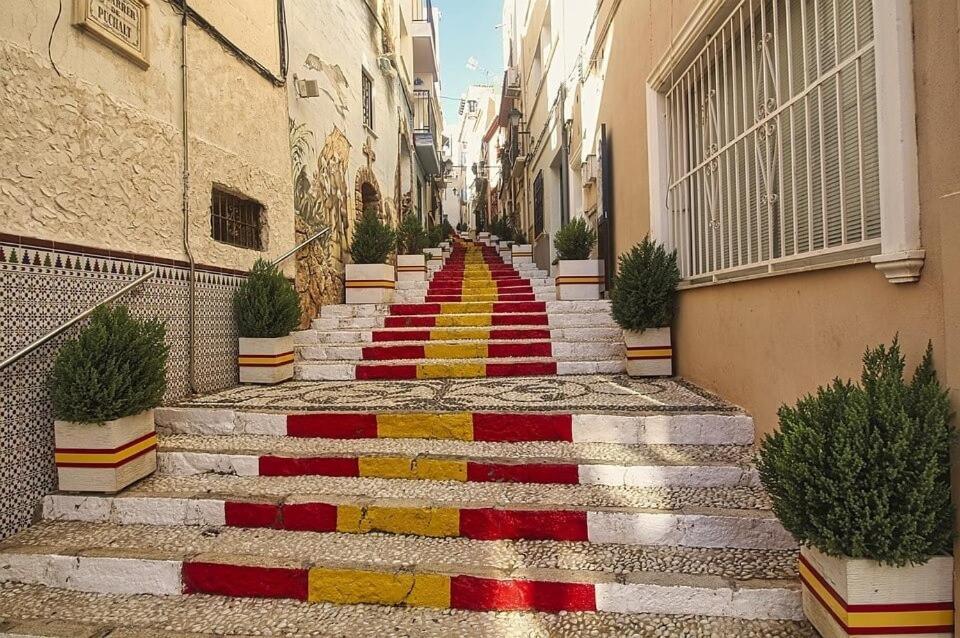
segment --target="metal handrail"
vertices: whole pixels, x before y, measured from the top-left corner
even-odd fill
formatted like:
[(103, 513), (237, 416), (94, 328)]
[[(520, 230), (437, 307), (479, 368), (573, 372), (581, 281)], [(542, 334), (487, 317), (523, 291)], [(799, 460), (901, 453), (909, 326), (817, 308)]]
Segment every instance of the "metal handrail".
[(301, 249), (330, 232), (331, 228), (328, 226), (321, 230), (303, 242), (274, 260), (273, 263), (276, 267), (278, 265), (293, 255)]
[(0, 362), (0, 370), (4, 369), (37, 349), (94, 312), (97, 308), (118, 298), (142, 284), (156, 275), (157, 271), (150, 271), (80, 314), (36, 340), (27, 346)]

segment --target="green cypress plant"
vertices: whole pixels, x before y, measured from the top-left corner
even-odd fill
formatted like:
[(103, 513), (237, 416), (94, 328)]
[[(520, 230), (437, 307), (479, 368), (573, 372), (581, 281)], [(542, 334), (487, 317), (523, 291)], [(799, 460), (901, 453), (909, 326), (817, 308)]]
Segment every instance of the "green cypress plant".
[(396, 235), (397, 249), (399, 254), (410, 255), (419, 255), (426, 246), (427, 236), (419, 218), (415, 213), (410, 212), (405, 215), (398, 228)]
[(377, 211), (371, 209), (364, 211), (354, 231), (350, 249), (354, 264), (384, 264), (396, 245), (396, 233), (381, 220)]
[(234, 304), (239, 336), (245, 338), (273, 338), (285, 336), (299, 325), (301, 312), (299, 298), (294, 288), (273, 263), (260, 258), (254, 265), (246, 280), (238, 289), (234, 297)]
[(165, 342), (165, 325), (158, 319), (142, 321), (133, 317), (126, 305), (100, 306), (92, 314), (89, 322), (74, 339), (65, 343), (56, 356), (49, 382), (49, 387), (55, 419), (83, 423), (101, 423), (141, 413), (159, 405), (166, 389), (165, 369), (169, 350)]
[(439, 244), (444, 241), (443, 228), (439, 225), (435, 225), (427, 231), (427, 248), (435, 248), (439, 247)]
[(577, 217), (562, 226), (555, 236), (554, 243), (560, 260), (584, 260), (589, 259), (593, 248), (597, 241), (597, 231), (589, 226), (584, 218)]
[(453, 236), (454, 234), (454, 229), (447, 219), (445, 217), (442, 222), (442, 229), (443, 241)]
[(614, 320), (625, 330), (642, 332), (648, 329), (671, 326), (676, 306), (677, 292), (680, 276), (676, 258), (676, 251), (667, 252), (663, 245), (648, 237), (628, 252), (620, 256), (618, 270), (611, 295), (611, 309)]
[(762, 441), (758, 464), (761, 480), (773, 500), (773, 509), (783, 524), (801, 544), (815, 547), (829, 555), (871, 559), (894, 566), (925, 563), (930, 557), (948, 553), (952, 547), (954, 512), (950, 497), (949, 451), (954, 434), (948, 396), (936, 377), (930, 345), (909, 383), (904, 380), (904, 362), (897, 339), (889, 349), (882, 345), (865, 353), (860, 385), (838, 380), (801, 399), (794, 407), (783, 406), (779, 412), (780, 430)]

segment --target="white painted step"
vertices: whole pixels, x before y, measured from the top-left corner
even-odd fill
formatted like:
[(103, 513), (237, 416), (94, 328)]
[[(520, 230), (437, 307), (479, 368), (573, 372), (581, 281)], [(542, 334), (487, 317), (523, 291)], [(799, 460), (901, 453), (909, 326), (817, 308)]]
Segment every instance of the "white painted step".
[[(297, 347), (304, 347), (328, 344), (358, 344), (369, 345), (373, 344), (373, 330), (355, 330), (337, 329), (335, 330), (312, 330), (300, 331), (293, 333), (294, 342)], [(553, 343), (569, 342), (580, 343), (600, 343), (623, 344), (622, 330), (618, 327), (590, 328), (559, 328), (550, 330), (550, 338)], [(406, 332), (422, 332), (424, 328), (392, 328), (391, 331)], [(471, 328), (445, 328), (444, 331), (450, 331), (454, 332), (476, 330)], [(414, 341), (406, 341), (402, 343), (423, 343)], [(538, 327), (529, 327), (534, 330)], [(514, 327), (519, 329), (524, 327)]]

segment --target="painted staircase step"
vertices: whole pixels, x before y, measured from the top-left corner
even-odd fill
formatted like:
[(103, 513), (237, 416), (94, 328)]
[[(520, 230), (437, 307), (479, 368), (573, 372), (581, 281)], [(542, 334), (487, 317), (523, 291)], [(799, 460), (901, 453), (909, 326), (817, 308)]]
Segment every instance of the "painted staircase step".
[(757, 511), (715, 510), (708, 512), (663, 512), (636, 508), (556, 507), (509, 504), (494, 506), (481, 502), (443, 501), (419, 498), (372, 498), (364, 496), (312, 495), (265, 496), (256, 494), (170, 492), (141, 495), (106, 496), (48, 495), (43, 504), (43, 520), (138, 525), (272, 528), (294, 531), (395, 534), (438, 538), (457, 537), (478, 540), (530, 540), (577, 541), (603, 544), (712, 549), (796, 551), (797, 545), (775, 517)]
[[(203, 528), (141, 526), (133, 537), (123, 525), (59, 522), (38, 525), (4, 542), (0, 558), (0, 580), (92, 591), (171, 595), (209, 594), (246, 598), (277, 598), (341, 604), (378, 604), (478, 611), (599, 611), (623, 613), (667, 612), (678, 614), (700, 613), (756, 619), (802, 619), (799, 588), (795, 578), (758, 578), (748, 571), (738, 580), (706, 573), (697, 561), (675, 561), (690, 567), (673, 568), (670, 562), (615, 555), (640, 548), (620, 546), (609, 559), (571, 550), (567, 543), (553, 548), (551, 541), (540, 541), (526, 555), (516, 550), (521, 542), (494, 542), (482, 548), (467, 539), (437, 539), (371, 535), (292, 533), (281, 530), (223, 528), (218, 535), (206, 534)], [(739, 559), (733, 565), (745, 565), (751, 561)]]
[(436, 329), (406, 328), (357, 330), (307, 330), (293, 333), (295, 345), (301, 347), (328, 344), (356, 344), (449, 341), (471, 340), (524, 341), (551, 340), (554, 344), (566, 342), (623, 344), (623, 336), (620, 327), (604, 328), (566, 328), (550, 329), (542, 327), (491, 328), (453, 327)]
[(473, 314), (503, 314), (514, 313), (519, 314), (542, 313), (546, 311), (547, 302), (451, 302), (449, 303), (392, 304), (389, 309), (389, 315), (394, 316), (432, 316), (448, 314), (456, 315)]
[(551, 344), (548, 340), (526, 341), (458, 340), (460, 341), (428, 341), (424, 343), (392, 343), (352, 345), (337, 345), (315, 346), (301, 348), (299, 352), (301, 360), (349, 360), (372, 361), (426, 359), (484, 359), (538, 357), (548, 357), (552, 355)]
[(699, 448), (670, 446), (632, 447), (609, 444), (463, 442), (413, 439), (338, 440), (264, 437), (237, 434), (232, 437), (177, 435), (162, 439), (159, 456), (161, 471), (175, 476), (213, 473), (246, 476), (336, 476), (476, 482), (505, 482), (655, 487), (726, 487), (759, 485), (757, 473), (750, 463), (750, 451), (744, 448), (709, 446)]
[(492, 442), (528, 442), (535, 441), (637, 445), (717, 445), (750, 446), (754, 440), (754, 423), (749, 416), (741, 414), (680, 413), (622, 414), (543, 412), (317, 412), (307, 409), (291, 412), (266, 412), (204, 407), (171, 407), (155, 409), (156, 424), (161, 434), (214, 435), (239, 435), (339, 439), (429, 439)]
[(518, 326), (544, 326), (549, 325), (549, 317), (545, 312), (535, 312), (525, 313), (497, 313), (493, 314), (480, 312), (461, 314), (452, 314), (394, 315), (383, 318), (383, 327), (389, 328), (408, 327), (476, 327), (493, 326), (497, 327)]
[(393, 361), (382, 363), (360, 363), (356, 365), (356, 379), (361, 380), (391, 380), (504, 377), (550, 375), (557, 374), (557, 363), (554, 359), (540, 357), (491, 359), (457, 359), (435, 360), (423, 359), (408, 361)]
[(314, 635), (319, 631), (328, 636), (446, 638), (454, 635), (475, 638), (501, 638), (506, 635), (527, 638), (556, 638), (562, 636), (650, 636), (664, 631), (677, 636), (763, 636), (769, 638), (813, 638), (817, 635), (806, 623), (776, 620), (750, 620), (701, 616), (596, 613), (558, 614), (522, 612), (500, 612), (495, 614), (467, 611), (361, 605), (355, 606), (313, 604), (290, 600), (249, 599), (239, 606), (235, 598), (216, 596), (154, 596), (88, 593), (33, 585), (0, 584), (0, 607), (5, 621), (0, 628), (12, 636), (80, 638), (187, 638), (221, 638), (225, 635)]
[(403, 328), (378, 330), (370, 332), (370, 341), (379, 343), (388, 342), (478, 340), (489, 339), (503, 342), (508, 341), (525, 341), (548, 340), (552, 338), (551, 330), (543, 328), (456, 328), (430, 329), (429, 330)]

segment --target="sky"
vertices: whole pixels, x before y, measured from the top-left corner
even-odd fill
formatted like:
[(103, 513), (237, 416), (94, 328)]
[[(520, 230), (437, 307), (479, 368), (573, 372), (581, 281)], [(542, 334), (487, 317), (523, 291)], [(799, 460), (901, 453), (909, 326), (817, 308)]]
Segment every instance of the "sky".
[[(458, 100), (470, 84), (496, 84), (502, 81), (503, 67), (500, 23), (502, 19), (502, 0), (432, 0), (434, 6), (441, 10), (440, 30), (441, 96), (456, 99), (441, 99), (446, 126), (451, 126), (458, 121)], [(468, 61), (472, 56), (479, 64), (480, 69), (472, 71), (467, 68)], [(488, 70), (492, 75), (485, 74), (482, 69)]]

